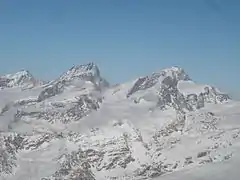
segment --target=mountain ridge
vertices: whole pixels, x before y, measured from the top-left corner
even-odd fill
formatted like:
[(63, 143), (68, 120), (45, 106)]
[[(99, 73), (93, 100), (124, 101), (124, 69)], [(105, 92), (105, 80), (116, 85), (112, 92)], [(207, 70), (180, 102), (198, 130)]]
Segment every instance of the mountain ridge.
[[(59, 76), (53, 80), (44, 81), (42, 80), (36, 79), (29, 71), (25, 69), (21, 69), (21, 70), (11, 74), (0, 75), (0, 83), (7, 77), (16, 76), (16, 77), (22, 74), (22, 76), (28, 76), (31, 78), (35, 79), (34, 81), (38, 82), (35, 86), (41, 85), (46, 86), (60, 80), (63, 81), (67, 81), (76, 78), (74, 77), (81, 78), (88, 77), (89, 74), (91, 78), (92, 77), (97, 76), (98, 80), (103, 82), (96, 82), (98, 83), (102, 83), (104, 87), (105, 86), (115, 86), (118, 84), (110, 84), (105, 78), (101, 77), (100, 72), (100, 70), (97, 65), (93, 61), (88, 63), (78, 65), (74, 65), (66, 71)], [(135, 81), (139, 80), (143, 78), (148, 78), (155, 75), (159, 77), (161, 73), (177, 73), (174, 75), (181, 76), (185, 76), (183, 77), (185, 81), (191, 81), (195, 83), (197, 81), (193, 81), (183, 68), (179, 66), (173, 66), (168, 68), (164, 68), (154, 72), (150, 75), (141, 76), (141, 77), (130, 80), (128, 81)], [(89, 78), (88, 81), (94, 81)], [(121, 82), (123, 83), (117, 83), (119, 84), (123, 84), (126, 82)], [(179, 81), (182, 78), (180, 77)], [(1, 83), (0, 86), (1, 88)], [(18, 86), (17, 84), (16, 87)], [(213, 87), (215, 86), (210, 86)], [(217, 89), (219, 92), (218, 88)]]
[(220, 92), (217, 88), (207, 85), (196, 84), (182, 68), (177, 67), (167, 68), (156, 72), (116, 86), (109, 85), (101, 76), (100, 71), (96, 65), (92, 63), (83, 65), (73, 66), (57, 78), (49, 83), (28, 89), (8, 88), (0, 90), (0, 178), (10, 180), (18, 179), (65, 180), (69, 179), (96, 180), (133, 180), (152, 179), (173, 172), (206, 164), (219, 163), (232, 158), (235, 152), (232, 147), (240, 141), (240, 125), (237, 120), (240, 116), (240, 103), (230, 99), (228, 95)]

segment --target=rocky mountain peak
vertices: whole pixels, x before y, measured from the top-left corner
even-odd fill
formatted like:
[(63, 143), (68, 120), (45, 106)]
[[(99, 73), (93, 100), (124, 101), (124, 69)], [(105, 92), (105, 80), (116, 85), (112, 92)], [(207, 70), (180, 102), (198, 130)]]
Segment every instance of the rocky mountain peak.
[(100, 91), (109, 85), (107, 81), (101, 77), (99, 68), (94, 63), (91, 63), (93, 62), (81, 65), (76, 65), (72, 67), (58, 78), (47, 85), (45, 89), (40, 93), (39, 97), (39, 101), (45, 100), (45, 99), (56, 95), (62, 93), (67, 89), (70, 89), (66, 87), (78, 87), (78, 89), (86, 89), (84, 85), (88, 84), (87, 87), (90, 85), (86, 82), (90, 82), (94, 90)]
[(24, 88), (29, 87), (34, 87), (34, 86), (42, 84), (41, 81), (38, 80), (34, 78), (34, 76), (27, 70), (21, 70), (17, 72), (12, 74), (8, 74), (3, 76), (0, 76), (0, 87), (3, 88), (20, 87)]
[(170, 67), (172, 68), (167, 68), (162, 70), (158, 72), (155, 72), (150, 75), (143, 77), (138, 78), (134, 84), (132, 88), (127, 95), (127, 97), (131, 96), (135, 92), (148, 89), (156, 85), (156, 84), (160, 84), (158, 85), (161, 86), (163, 85), (168, 87), (170, 86), (172, 87), (177, 85), (178, 81), (182, 80), (185, 81), (190, 80), (190, 78), (185, 72), (182, 68), (178, 67)]
[[(129, 90), (127, 94), (127, 98), (133, 97), (134, 102), (138, 103), (141, 99), (148, 101), (154, 101), (158, 100), (157, 106), (164, 110), (167, 107), (171, 107), (178, 111), (182, 112), (186, 110), (190, 111), (204, 107), (204, 103), (221, 103), (229, 100), (229, 96), (221, 92), (215, 88), (208, 85), (198, 85), (192, 81), (186, 72), (182, 68), (178, 67), (172, 67), (170, 68), (164, 69), (160, 71), (144, 77), (138, 78), (133, 85)], [(195, 90), (197, 86), (198, 92), (195, 92)], [(183, 92), (187, 90), (187, 93)]]
[(177, 80), (191, 80), (189, 76), (185, 71), (183, 68), (175, 66), (174, 66), (170, 68), (166, 68), (160, 71), (165, 73), (165, 76), (170, 76), (176, 79)]
[(99, 69), (93, 62), (81, 65), (75, 65), (66, 72), (61, 76), (60, 76), (59, 80), (64, 80), (69, 81), (74, 79), (76, 78), (85, 79), (89, 80), (88, 79), (92, 77), (98, 78), (96, 77), (100, 78), (100, 73)]

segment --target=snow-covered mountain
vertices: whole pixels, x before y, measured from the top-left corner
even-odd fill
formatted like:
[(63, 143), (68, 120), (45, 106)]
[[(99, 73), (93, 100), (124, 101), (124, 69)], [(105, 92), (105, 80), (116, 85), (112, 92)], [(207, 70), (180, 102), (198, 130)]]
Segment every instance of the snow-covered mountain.
[(56, 95), (68, 91), (66, 92), (73, 91), (93, 91), (93, 90), (97, 91), (101, 91), (109, 86), (108, 82), (100, 76), (100, 72), (98, 68), (95, 64), (91, 63), (82, 65), (76, 66), (74, 66), (64, 73), (57, 79), (49, 83), (46, 87), (40, 94), (38, 97), (38, 100), (41, 101)]
[(0, 76), (0, 89), (9, 88), (19, 87), (24, 88), (31, 88), (37, 86), (42, 85), (44, 82), (34, 78), (32, 74), (28, 71), (26, 70), (22, 70), (13, 74), (9, 74), (2, 76)]
[(194, 82), (182, 68), (174, 67), (162, 70), (126, 83), (112, 86), (101, 76), (100, 71), (94, 63), (74, 66), (68, 70), (55, 80), (40, 86), (34, 84), (34, 88), (17, 88), (25, 83), (34, 82), (31, 78), (14, 78), (8, 75), (0, 77), (11, 80), (1, 80), (0, 101), (0, 179), (15, 180), (19, 179), (62, 180), (119, 180), (164, 179), (166, 174), (174, 174), (175, 171), (184, 172), (189, 169), (203, 168), (230, 161), (237, 155), (240, 135), (240, 103), (230, 99), (228, 95), (222, 92), (215, 87)]

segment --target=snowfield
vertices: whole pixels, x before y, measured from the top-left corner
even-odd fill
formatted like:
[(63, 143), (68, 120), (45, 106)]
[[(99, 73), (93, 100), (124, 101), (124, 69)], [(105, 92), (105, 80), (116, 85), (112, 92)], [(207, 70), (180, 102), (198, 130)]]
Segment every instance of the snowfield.
[(206, 164), (206, 165), (193, 168), (180, 171), (171, 173), (158, 178), (155, 179), (157, 180), (177, 180), (181, 179), (188, 180), (224, 180), (228, 179), (233, 180), (239, 180), (239, 170), (238, 168), (240, 164), (240, 158), (239, 153), (240, 149), (240, 145), (239, 143), (233, 148), (235, 153), (234, 157), (227, 161), (221, 162), (222, 163)]
[(48, 82), (42, 82), (36, 79), (27, 71), (22, 71), (15, 74), (0, 76), (0, 180), (17, 180), (21, 179), (42, 180), (133, 180), (154, 179), (159, 180), (192, 179), (213, 179), (219, 180), (228, 178), (233, 180), (238, 179), (240, 172), (236, 169), (240, 163), (239, 149), (240, 141), (240, 102), (232, 100), (227, 95), (211, 85), (198, 84), (191, 79), (182, 68), (174, 67), (165, 69), (123, 84), (111, 85), (101, 76), (100, 71), (95, 64), (91, 63), (72, 67), (55, 80)]

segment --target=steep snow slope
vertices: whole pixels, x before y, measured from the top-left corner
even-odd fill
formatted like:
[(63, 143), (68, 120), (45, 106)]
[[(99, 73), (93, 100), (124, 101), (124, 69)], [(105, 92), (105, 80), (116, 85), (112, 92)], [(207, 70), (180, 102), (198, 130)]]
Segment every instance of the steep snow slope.
[(36, 179), (47, 180), (54, 179), (113, 180), (128, 179), (134, 180), (158, 178), (177, 171), (195, 170), (201, 166), (202, 168), (229, 161), (235, 157), (239, 150), (235, 148), (239, 143), (240, 131), (240, 103), (229, 99), (228, 95), (221, 93), (218, 89), (208, 85), (200, 85), (193, 82), (183, 69), (176, 67), (165, 69), (134, 81), (114, 86), (110, 86), (101, 76), (98, 67), (92, 63), (75, 66), (55, 80), (41, 87), (21, 91), (14, 88), (0, 90), (0, 95), (11, 96), (1, 104), (3, 108), (0, 118), (2, 124), (0, 138), (0, 178), (9, 180), (22, 179)]
[(235, 180), (239, 180), (239, 172), (240, 158), (239, 154), (240, 148), (240, 144), (236, 143), (233, 148), (235, 152), (234, 158), (231, 158), (230, 160), (219, 163), (212, 164), (208, 164), (206, 165), (188, 169), (181, 171), (174, 172), (155, 179), (156, 180), (177, 180), (181, 179), (188, 180), (224, 180), (228, 179)]
[(13, 117), (19, 107), (20, 106), (25, 103), (32, 103), (37, 102), (37, 98), (42, 89), (42, 87), (35, 87), (37, 88), (21, 90), (23, 89), (21, 88), (11, 88), (0, 90), (0, 131), (6, 131), (8, 126), (11, 121), (13, 121)]

